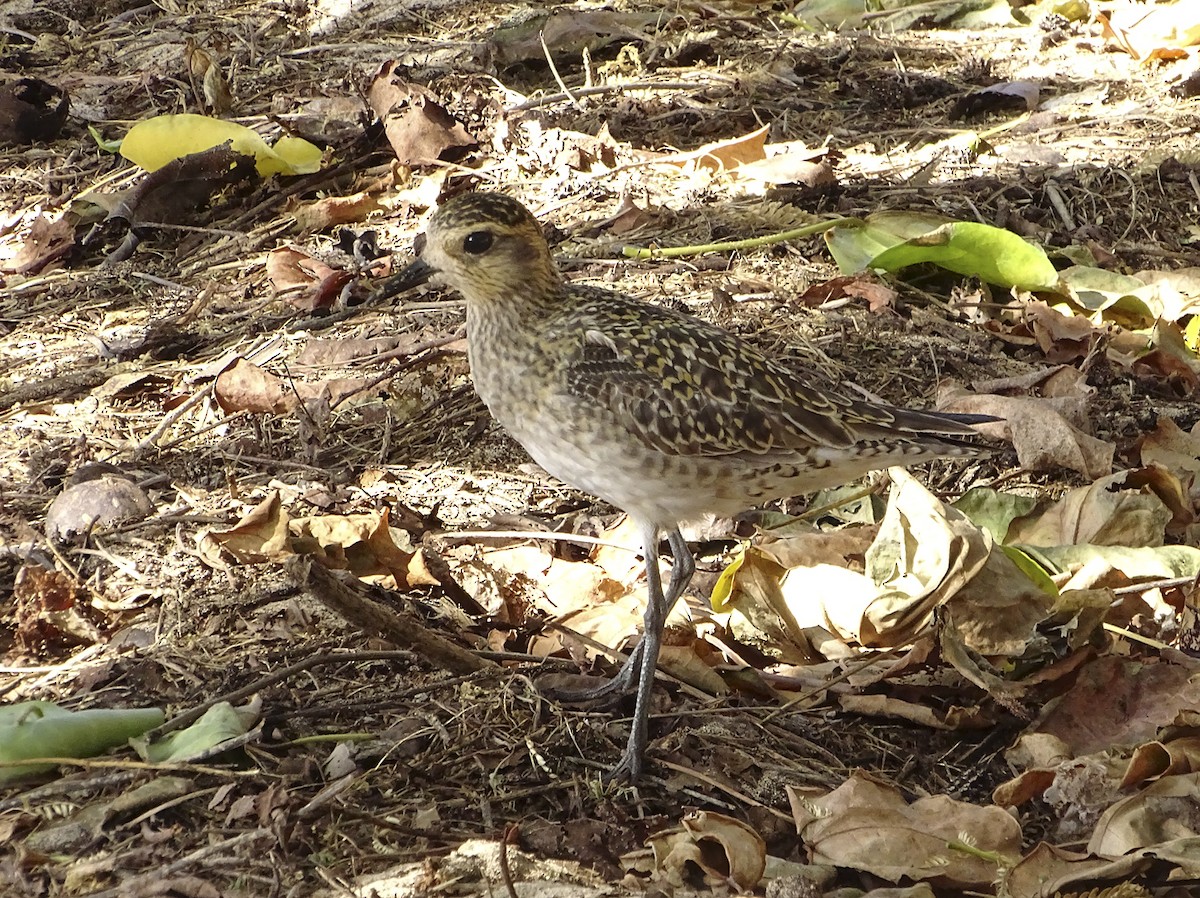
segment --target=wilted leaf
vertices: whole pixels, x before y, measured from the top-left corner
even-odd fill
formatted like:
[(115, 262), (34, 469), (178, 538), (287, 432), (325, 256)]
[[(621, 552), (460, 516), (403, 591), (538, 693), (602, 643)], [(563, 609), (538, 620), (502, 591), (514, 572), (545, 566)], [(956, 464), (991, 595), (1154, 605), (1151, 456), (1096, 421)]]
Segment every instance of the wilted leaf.
[(6, 626), (14, 626), (17, 645), (27, 651), (41, 653), (49, 646), (93, 645), (102, 642), (104, 637), (101, 617), (91, 606), (88, 592), (65, 573), (29, 562), (18, 569), (12, 585), (12, 602), (6, 609)]
[(39, 78), (23, 77), (0, 86), (0, 145), (47, 143), (58, 138), (67, 119), (70, 107), (70, 98), (65, 90)]
[(141, 739), (135, 740), (134, 745), (143, 758), (154, 763), (187, 760), (201, 755), (208, 750), (229, 740), (245, 734), (258, 718), (261, 710), (261, 701), (256, 701), (242, 708), (236, 708), (227, 702), (221, 702), (209, 708), (199, 720), (184, 729), (171, 733), (150, 744)]
[(314, 231), (323, 231), (339, 225), (362, 222), (372, 213), (383, 208), (376, 194), (364, 190), (348, 196), (329, 196), (303, 205), (292, 210), (292, 214), (301, 230), (306, 233)]
[(289, 137), (281, 138), (272, 149), (257, 133), (246, 127), (235, 123), (194, 114), (160, 116), (139, 122), (127, 134), (121, 145), (121, 155), (148, 171), (152, 172), (172, 161), (229, 142), (235, 152), (255, 157), (257, 171), (263, 178), (275, 174), (309, 174), (320, 170), (322, 153), (319, 148), (304, 140)]
[(0, 270), (27, 275), (37, 274), (49, 270), (70, 257), (76, 246), (75, 227), (76, 214), (68, 212), (52, 219), (39, 212), (26, 234), (24, 242), (14, 258), (0, 261)]
[(1097, 823), (1088, 844), (1088, 851), (1098, 856), (1119, 857), (1140, 849), (1154, 848), (1173, 843), (1185, 848), (1181, 854), (1189, 858), (1193, 869), (1200, 854), (1200, 825), (1193, 816), (1182, 811), (1200, 806), (1200, 772), (1161, 778), (1135, 794), (1119, 800), (1108, 809)]
[(1124, 471), (1100, 479), (1087, 486), (1074, 489), (1043, 511), (1013, 521), (1008, 531), (1008, 542), (1043, 547), (1057, 547), (1085, 544), (1120, 546), (1135, 548), (1162, 546), (1165, 527), (1173, 515), (1154, 491), (1139, 484), (1135, 489), (1127, 485), (1132, 472)]
[(722, 889), (732, 886), (742, 892), (751, 890), (760, 882), (766, 866), (766, 845), (762, 837), (745, 823), (712, 811), (698, 811), (685, 816), (681, 826), (653, 834), (646, 840), (655, 857), (651, 875), (671, 886), (679, 887), (693, 881), (693, 871), (699, 871), (708, 889)]
[(986, 424), (987, 429), (1001, 429), (1012, 442), (1022, 467), (1034, 471), (1051, 470), (1059, 466), (1079, 471), (1091, 478), (1107, 475), (1111, 471), (1115, 445), (1091, 436), (1079, 429), (1074, 422), (1086, 422), (1086, 401), (1082, 399), (1058, 398), (1051, 399), (984, 395), (962, 391), (948, 391), (939, 397), (940, 407), (947, 411), (983, 414), (1003, 419), (1001, 424)]
[(619, 40), (645, 40), (649, 35), (643, 30), (658, 21), (658, 14), (636, 11), (597, 9), (557, 9), (547, 13), (536, 13), (514, 22), (505, 23), (493, 30), (489, 44), (499, 65), (509, 65), (530, 60), (544, 60), (547, 48), (552, 54), (565, 54), (575, 57), (586, 50), (593, 51)]
[(266, 273), (275, 295), (294, 307), (306, 311), (332, 308), (343, 289), (352, 279), (351, 274), (343, 269), (334, 268), (303, 251), (294, 247), (281, 247), (268, 252), (266, 264)]
[(1200, 424), (1196, 425), (1191, 432), (1185, 432), (1168, 416), (1159, 414), (1154, 430), (1140, 440), (1140, 458), (1144, 465), (1158, 464), (1179, 475), (1187, 475), (1193, 477), (1200, 473)]
[(805, 646), (804, 628), (821, 627), (838, 636), (871, 646), (900, 645), (912, 640), (930, 621), (935, 608), (955, 593), (983, 567), (991, 548), (990, 536), (974, 527), (964, 515), (938, 502), (903, 469), (889, 469), (895, 485), (876, 538), (866, 552), (866, 572), (859, 573), (813, 558), (809, 563), (786, 567), (773, 558), (774, 544), (748, 551), (732, 585), (731, 604), (753, 621), (765, 616), (756, 603), (766, 602), (772, 618), (785, 623), (789, 643)]
[(226, 552), (239, 563), (250, 564), (285, 560), (293, 555), (289, 547), (288, 516), (282, 505), (278, 492), (273, 491), (232, 528), (222, 530), (214, 529), (201, 534), (198, 541), (201, 554), (213, 564), (219, 566), (222, 551)]
[(765, 148), (769, 126), (764, 126), (754, 131), (737, 137), (707, 144), (695, 150), (654, 157), (652, 163), (676, 165), (690, 171), (704, 171), (714, 174), (730, 170), (744, 164), (766, 159)]
[(1012, 521), (1029, 513), (1037, 506), (1037, 500), (1032, 497), (1019, 495), (1014, 493), (1003, 493), (994, 489), (978, 487), (969, 490), (953, 503), (953, 507), (967, 515), (975, 524), (988, 531), (997, 543), (1006, 543), (1009, 526)]
[(1132, 747), (1154, 739), (1161, 728), (1172, 723), (1180, 712), (1200, 705), (1200, 685), (1186, 668), (1160, 661), (1140, 661), (1110, 655), (1099, 658), (1082, 668), (1070, 689), (1047, 706), (1035, 731), (1057, 737), (1075, 757), (1126, 747)]
[(1138, 746), (1132, 754), (1121, 785), (1121, 789), (1128, 789), (1147, 781), (1167, 776), (1200, 772), (1200, 736), (1190, 736), (1166, 741), (1151, 741)]

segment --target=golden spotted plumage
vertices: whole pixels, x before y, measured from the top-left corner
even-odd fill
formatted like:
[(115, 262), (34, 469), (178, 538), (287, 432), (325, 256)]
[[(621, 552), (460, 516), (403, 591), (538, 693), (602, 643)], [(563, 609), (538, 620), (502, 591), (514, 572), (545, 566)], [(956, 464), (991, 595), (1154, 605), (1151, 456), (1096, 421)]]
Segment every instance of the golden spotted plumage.
[[(547, 471), (624, 509), (642, 526), (650, 594), (643, 639), (612, 686), (588, 692), (593, 698), (627, 689), (637, 680), (638, 700), (630, 741), (615, 774), (635, 778), (642, 770), (648, 700), (665, 617), (689, 579), (693, 561), (678, 530), (679, 523), (711, 513), (732, 514), (771, 498), (794, 495), (845, 482), (873, 469), (942, 457), (979, 454), (980, 448), (962, 438), (974, 436), (973, 418), (896, 408), (818, 387), (733, 334), (695, 318), (610, 291), (568, 284), (555, 266), (538, 222), (519, 202), (500, 194), (476, 193), (455, 197), (436, 211), (418, 245), (419, 263), (466, 299), (468, 350), (475, 387), (493, 415)], [(659, 581), (656, 547), (665, 532), (676, 564), (665, 594)]]

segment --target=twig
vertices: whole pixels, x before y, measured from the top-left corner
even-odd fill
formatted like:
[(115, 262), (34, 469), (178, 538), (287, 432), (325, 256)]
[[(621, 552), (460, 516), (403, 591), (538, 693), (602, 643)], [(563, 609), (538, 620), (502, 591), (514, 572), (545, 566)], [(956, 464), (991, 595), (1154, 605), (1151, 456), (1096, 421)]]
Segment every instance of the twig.
[(311, 656), (292, 665), (275, 671), (240, 688), (217, 696), (169, 720), (146, 734), (147, 738), (157, 738), (187, 726), (199, 719), (212, 707), (223, 702), (233, 703), (246, 698), (270, 686), (311, 668), (331, 664), (380, 660), (410, 660), (413, 653), (406, 651), (363, 651), (359, 652), (337, 652)]
[(459, 674), (495, 668), (499, 672), (499, 667), (437, 635), (415, 616), (386, 607), (364, 596), (326, 569), (317, 565), (309, 565), (307, 578), (312, 594), (325, 605), (368, 633), (376, 633), (401, 647), (412, 650), (440, 667)]
[(211, 856), (224, 851), (231, 851), (245, 844), (268, 839), (275, 840), (275, 835), (268, 829), (262, 828), (246, 832), (217, 843), (204, 846), (164, 866), (157, 871), (132, 878), (123, 882), (115, 888), (89, 893), (89, 898), (115, 898), (132, 894), (150, 894), (165, 881), (179, 872)]
[(697, 84), (689, 82), (629, 82), (624, 83), (575, 88), (573, 91), (547, 95), (533, 99), (529, 99), (515, 105), (507, 107), (505, 112), (523, 111), (568, 100), (575, 102), (577, 98), (610, 93), (619, 93), (627, 91), (644, 90), (652, 91), (702, 89), (714, 85), (708, 84)]
[(508, 844), (514, 844), (519, 833), (519, 824), (509, 823), (506, 827), (499, 844), (499, 863), (503, 882), (510, 898), (518, 898), (508, 860)]
[[(580, 110), (584, 108), (581, 102), (574, 96), (566, 85), (558, 71), (547, 44), (545, 40), (543, 32), (539, 32), (539, 40), (549, 67), (556, 82), (575, 107)], [(509, 887), (511, 891), (511, 883)]]
[(628, 246), (623, 247), (622, 254), (627, 257), (642, 260), (648, 260), (658, 258), (676, 258), (712, 252), (725, 252), (749, 249), (786, 242), (824, 232), (838, 226), (861, 226), (861, 220), (852, 218), (840, 218), (819, 222), (799, 228), (758, 237), (728, 242), (667, 248), (663, 249)]

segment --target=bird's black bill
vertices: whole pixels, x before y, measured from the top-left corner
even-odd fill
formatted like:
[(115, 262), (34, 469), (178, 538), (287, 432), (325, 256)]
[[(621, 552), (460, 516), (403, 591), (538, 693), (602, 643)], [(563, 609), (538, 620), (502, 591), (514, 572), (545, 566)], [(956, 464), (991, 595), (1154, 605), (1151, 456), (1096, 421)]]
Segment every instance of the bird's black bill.
[(433, 267), (418, 257), (412, 263), (399, 273), (382, 281), (377, 290), (371, 294), (368, 301), (374, 303), (386, 300), (426, 283), (435, 271)]

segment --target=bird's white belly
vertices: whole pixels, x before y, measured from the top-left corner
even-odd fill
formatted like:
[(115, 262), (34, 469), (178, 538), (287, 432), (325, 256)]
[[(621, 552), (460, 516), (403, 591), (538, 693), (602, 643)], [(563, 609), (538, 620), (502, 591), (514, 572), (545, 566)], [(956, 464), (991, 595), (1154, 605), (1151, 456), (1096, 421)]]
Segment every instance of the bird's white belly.
[(561, 415), (541, 414), (532, 416), (509, 413), (502, 402), (490, 407), (494, 416), (546, 471), (571, 486), (596, 496), (642, 520), (649, 521), (665, 528), (703, 516), (712, 504), (712, 488), (679, 490), (680, 472), (672, 470), (678, 463), (656, 451), (639, 446), (628, 434), (609, 434), (601, 427), (585, 426), (565, 409)]

